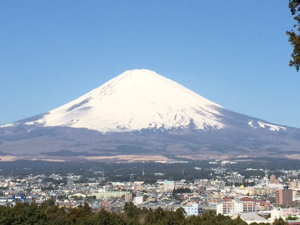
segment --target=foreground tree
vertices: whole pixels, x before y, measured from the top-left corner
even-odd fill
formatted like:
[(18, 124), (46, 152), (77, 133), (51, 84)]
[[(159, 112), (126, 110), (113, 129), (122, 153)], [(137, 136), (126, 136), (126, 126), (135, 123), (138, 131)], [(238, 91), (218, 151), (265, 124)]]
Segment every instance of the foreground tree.
[[(17, 203), (14, 207), (6, 206), (0, 206), (0, 224), (3, 225), (55, 225), (134, 225), (246, 225), (248, 224), (239, 217), (235, 219), (220, 214), (216, 216), (216, 212), (212, 210), (208, 211), (202, 216), (192, 216), (186, 217), (186, 213), (183, 208), (179, 208), (175, 211), (171, 210), (165, 210), (160, 207), (154, 210), (150, 209), (140, 209), (131, 203), (127, 203), (124, 207), (124, 213), (112, 213), (102, 209), (98, 212), (92, 212), (88, 205), (88, 204), (67, 210), (64, 208), (60, 208), (50, 199), (39, 206), (35, 203), (27, 204)], [(285, 225), (288, 223), (281, 218), (275, 220), (274, 225)], [(253, 223), (250, 225), (270, 225), (267, 223)]]
[(294, 66), (298, 73), (300, 66), (300, 12), (300, 0), (289, 0), (289, 7), (292, 14), (293, 15), (295, 16), (294, 19), (296, 22), (296, 24), (294, 24), (294, 28), (295, 30), (288, 31), (285, 33), (289, 36), (289, 40), (288, 40), (293, 47), (293, 52), (291, 55), (292, 59), (291, 59), (289, 64), (290, 66)]
[(277, 218), (275, 219), (273, 225), (288, 225), (289, 223), (284, 220), (284, 219), (280, 217), (279, 219)]

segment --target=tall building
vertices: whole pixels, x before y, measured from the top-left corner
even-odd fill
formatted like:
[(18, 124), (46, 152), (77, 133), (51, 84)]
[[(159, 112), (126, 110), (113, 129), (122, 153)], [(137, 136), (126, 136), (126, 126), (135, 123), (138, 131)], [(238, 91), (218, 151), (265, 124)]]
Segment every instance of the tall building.
[(167, 192), (173, 192), (173, 191), (175, 187), (174, 181), (170, 181), (166, 180), (164, 184), (164, 191)]
[(275, 193), (276, 199), (276, 203), (277, 205), (285, 207), (292, 206), (293, 202), (293, 191), (286, 186), (284, 189), (277, 190)]
[(125, 196), (125, 202), (131, 202), (132, 200), (132, 193), (126, 193)]
[(271, 175), (270, 178), (270, 182), (271, 184), (275, 184), (276, 176), (277, 175)]

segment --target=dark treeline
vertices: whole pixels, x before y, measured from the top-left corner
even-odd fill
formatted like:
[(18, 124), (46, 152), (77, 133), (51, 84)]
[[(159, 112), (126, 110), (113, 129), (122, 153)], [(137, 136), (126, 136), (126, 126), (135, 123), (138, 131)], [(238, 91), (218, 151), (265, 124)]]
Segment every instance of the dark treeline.
[[(196, 179), (204, 179), (206, 178), (213, 179), (215, 176), (213, 168), (220, 167), (220, 165), (210, 165), (208, 160), (200, 161), (189, 161), (189, 163), (167, 164), (150, 162), (140, 163), (126, 163), (110, 164), (103, 162), (55, 162), (35, 161), (17, 160), (19, 161), (7, 162), (0, 161), (0, 175), (9, 176), (23, 176), (31, 174), (35, 175), (42, 174), (49, 175), (53, 173), (64, 175), (68, 173), (72, 173), (86, 177), (96, 177), (94, 171), (105, 171), (105, 178), (111, 181), (123, 181), (140, 180), (149, 183), (153, 183), (158, 179), (178, 180), (185, 179), (188, 181), (192, 181)], [(262, 169), (266, 168), (278, 177), (283, 173), (276, 170), (280, 169), (284, 169), (288, 170), (293, 169), (299, 169), (299, 161), (297, 160), (261, 158), (251, 161), (242, 162), (232, 165), (225, 165), (224, 167), (229, 171), (238, 171), (239, 173), (247, 178), (251, 176), (264, 176), (264, 171), (249, 171), (245, 168), (253, 168)], [(164, 174), (160, 176), (155, 176), (154, 173), (160, 173), (160, 172)], [(195, 167), (203, 168), (200, 170), (195, 170)]]
[[(142, 209), (138, 208), (132, 203), (126, 203), (124, 207), (124, 212), (119, 214), (107, 212), (103, 209), (97, 212), (92, 212), (87, 204), (67, 210), (64, 208), (60, 208), (54, 204), (54, 201), (50, 199), (39, 206), (35, 203), (27, 204), (18, 202), (14, 207), (4, 206), (0, 206), (0, 224), (5, 225), (10, 225), (21, 224), (26, 225), (33, 224), (40, 225), (44, 224), (51, 225), (70, 225), (74, 224), (85, 225), (87, 224), (92, 225), (168, 225), (227, 225), (244, 225), (248, 224), (240, 218), (232, 219), (229, 217), (221, 215), (215, 215), (215, 211), (208, 211), (202, 216), (195, 216), (185, 217), (185, 212), (183, 208), (180, 208), (175, 211), (167, 211), (160, 208), (155, 209), (155, 210), (143, 208)], [(286, 224), (283, 220), (279, 220), (272, 224)], [(258, 223), (250, 223), (254, 225)]]

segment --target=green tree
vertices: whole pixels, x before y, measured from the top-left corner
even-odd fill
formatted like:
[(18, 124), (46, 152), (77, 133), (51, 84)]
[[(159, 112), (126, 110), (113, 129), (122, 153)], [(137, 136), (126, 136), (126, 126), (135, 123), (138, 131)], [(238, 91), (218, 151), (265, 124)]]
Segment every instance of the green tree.
[(176, 219), (179, 220), (184, 220), (186, 215), (186, 211), (181, 207), (177, 209), (174, 214), (175, 214)]
[(44, 207), (44, 211), (49, 221), (49, 225), (67, 225), (71, 224), (67, 216), (67, 212), (66, 212), (65, 208), (60, 208), (57, 206), (52, 206), (54, 207), (47, 206), (49, 207), (41, 206)]
[(42, 203), (42, 207), (46, 208), (49, 207), (54, 207), (55, 203), (55, 201), (53, 199), (49, 198), (49, 199), (45, 201)]
[(237, 218), (233, 220), (233, 224), (238, 225), (247, 225), (247, 223), (238, 216)]
[(288, 40), (293, 47), (293, 52), (291, 55), (292, 59), (290, 61), (289, 65), (295, 67), (298, 73), (300, 66), (300, 21), (300, 13), (299, 15), (300, 7), (300, 0), (289, 0), (289, 7), (292, 14), (293, 16), (294, 14), (294, 19), (296, 22), (296, 24), (294, 24), (294, 29), (296, 30), (287, 31), (286, 33), (289, 37), (289, 39)]
[(1, 207), (0, 212), (0, 224), (12, 224), (13, 220), (13, 211), (11, 207), (7, 206), (5, 207)]
[(141, 210), (131, 202), (126, 202), (123, 209), (125, 213), (129, 219), (136, 218), (138, 218), (139, 215)]
[(274, 220), (273, 225), (288, 225), (288, 221), (287, 223), (283, 218), (280, 217), (279, 219), (277, 218)]
[(83, 207), (81, 204), (78, 208), (73, 208), (69, 211), (68, 216), (70, 222), (74, 224), (79, 220), (83, 218), (87, 217), (92, 213), (88, 204), (86, 202)]
[(78, 225), (87, 225), (85, 224), (94, 225), (124, 225), (126, 224), (124, 220), (121, 217), (114, 213), (110, 213), (106, 211), (103, 209), (102, 209), (97, 213), (93, 213), (89, 215), (86, 217), (79, 218), (76, 223)]

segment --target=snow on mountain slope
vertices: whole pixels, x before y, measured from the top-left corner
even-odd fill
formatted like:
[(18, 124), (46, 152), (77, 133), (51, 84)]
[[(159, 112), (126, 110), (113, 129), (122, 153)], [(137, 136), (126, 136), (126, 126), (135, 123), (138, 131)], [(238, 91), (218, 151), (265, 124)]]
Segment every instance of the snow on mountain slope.
[(51, 111), (38, 120), (25, 123), (29, 125), (37, 123), (47, 126), (64, 126), (93, 129), (102, 132), (113, 132), (130, 131), (151, 128), (162, 128), (166, 129), (175, 128), (183, 128), (188, 127), (191, 123), (197, 129), (219, 129), (226, 126), (220, 122), (218, 108), (222, 108), (221, 106), (212, 102), (193, 92), (179, 84), (152, 71), (143, 69), (141, 70), (133, 70), (127, 71), (79, 98), (73, 101)]
[(268, 129), (272, 131), (277, 131), (284, 130), (285, 132), (286, 128), (285, 127), (272, 124), (263, 122), (261, 121), (255, 121), (251, 120), (248, 124), (255, 129), (259, 127), (262, 128), (264, 128)]

